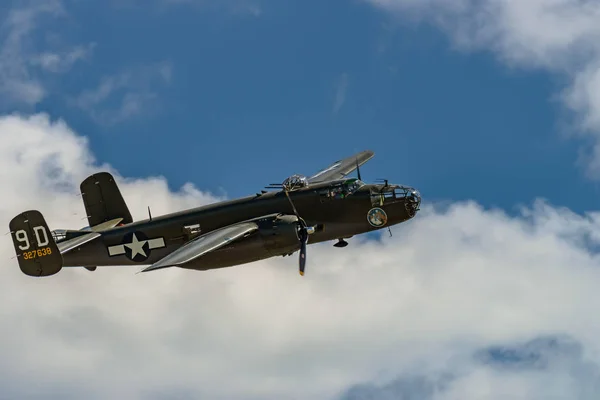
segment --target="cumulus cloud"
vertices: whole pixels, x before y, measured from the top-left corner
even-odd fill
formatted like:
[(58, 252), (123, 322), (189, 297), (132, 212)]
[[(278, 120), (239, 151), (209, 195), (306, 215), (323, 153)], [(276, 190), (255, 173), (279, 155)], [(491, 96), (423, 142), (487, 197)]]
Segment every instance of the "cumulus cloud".
[(560, 74), (567, 78), (568, 84), (560, 94), (565, 106), (577, 114), (576, 129), (589, 137), (595, 143), (584, 157), (590, 177), (600, 178), (600, 93), (598, 89), (600, 82), (600, 3), (596, 1), (572, 0), (531, 0), (523, 1), (501, 0), (418, 0), (365, 0), (375, 5), (391, 12), (400, 18), (430, 21), (449, 34), (457, 48), (468, 51), (480, 50), (491, 51), (503, 62), (512, 67), (540, 69)]
[(398, 399), (407, 400), (510, 399), (540, 400), (549, 398), (558, 399), (569, 399), (592, 400), (597, 398), (600, 382), (600, 370), (598, 364), (587, 359), (580, 343), (568, 336), (567, 335), (544, 336), (531, 340), (486, 347), (476, 351), (468, 358), (454, 358), (452, 364), (439, 371), (423, 375), (409, 372), (387, 383), (380, 385), (366, 383), (353, 386), (344, 392), (339, 400), (365, 400), (369, 399), (386, 400)]
[[(589, 395), (598, 396), (597, 373), (600, 327), (594, 317), (600, 304), (598, 257), (591, 249), (600, 241), (599, 212), (579, 215), (539, 201), (512, 217), (467, 201), (442, 208), (427, 206), (414, 220), (393, 228), (394, 236), (375, 241), (355, 236), (344, 250), (331, 247), (331, 243), (310, 246), (306, 277), (298, 277), (296, 257), (279, 258), (222, 270), (203, 272), (170, 269), (139, 275), (135, 267), (102, 267), (93, 273), (83, 269), (64, 269), (55, 276), (38, 279), (23, 275), (18, 268), (9, 235), (0, 246), (5, 262), (0, 274), (2, 328), (0, 332), (0, 384), (3, 394), (13, 398), (174, 398), (249, 399), (358, 399), (355, 385), (366, 384), (397, 394), (412, 390), (445, 399), (543, 398), (527, 395), (552, 393), (558, 399), (576, 399), (584, 381)], [(172, 193), (163, 178), (129, 179), (93, 157), (85, 137), (79, 136), (63, 121), (51, 121), (46, 115), (0, 117), (0, 166), (3, 200), (0, 204), (0, 219), (8, 231), (8, 220), (25, 209), (39, 208), (52, 228), (86, 226), (81, 200), (77, 195), (79, 182), (92, 172), (105, 169), (114, 173), (135, 218), (145, 218), (148, 204), (156, 215), (218, 200), (190, 184)], [(561, 354), (548, 358), (552, 345), (532, 346), (549, 361), (520, 372), (498, 367), (498, 348), (508, 348), (521, 355), (531, 339), (554, 336), (571, 338)]]

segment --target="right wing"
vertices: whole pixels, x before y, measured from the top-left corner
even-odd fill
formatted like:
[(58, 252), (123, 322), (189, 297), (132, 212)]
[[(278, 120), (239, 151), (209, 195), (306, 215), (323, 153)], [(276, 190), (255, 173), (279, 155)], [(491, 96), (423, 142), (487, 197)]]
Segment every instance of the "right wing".
[(183, 265), (205, 254), (218, 249), (258, 229), (258, 225), (254, 222), (244, 222), (224, 227), (200, 236), (185, 244), (181, 247), (140, 272), (146, 272), (163, 268)]
[(368, 161), (374, 156), (374, 151), (366, 150), (354, 155), (335, 162), (328, 167), (320, 171), (314, 175), (307, 179), (309, 183), (322, 182), (341, 179), (353, 171), (357, 169), (357, 167), (362, 165)]

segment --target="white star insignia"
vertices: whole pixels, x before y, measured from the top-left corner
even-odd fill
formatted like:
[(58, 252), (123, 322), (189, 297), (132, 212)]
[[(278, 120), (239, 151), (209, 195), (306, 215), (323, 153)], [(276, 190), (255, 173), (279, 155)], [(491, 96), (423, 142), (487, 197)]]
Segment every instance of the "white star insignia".
[(135, 258), (138, 254), (142, 255), (146, 258), (150, 255), (144, 250), (144, 246), (147, 246), (148, 253), (152, 250), (167, 247), (163, 237), (158, 237), (150, 239), (142, 240), (140, 241), (137, 237), (133, 232), (130, 243), (126, 243), (109, 246), (108, 249), (109, 255), (112, 257), (126, 254), (126, 248), (129, 248), (131, 251), (131, 259)]
[(147, 256), (143, 248), (143, 246), (148, 242), (145, 240), (139, 241), (135, 234), (135, 232), (132, 237), (132, 242), (124, 245), (132, 250), (131, 258), (135, 258), (136, 255), (139, 254), (143, 255), (144, 257), (148, 257)]

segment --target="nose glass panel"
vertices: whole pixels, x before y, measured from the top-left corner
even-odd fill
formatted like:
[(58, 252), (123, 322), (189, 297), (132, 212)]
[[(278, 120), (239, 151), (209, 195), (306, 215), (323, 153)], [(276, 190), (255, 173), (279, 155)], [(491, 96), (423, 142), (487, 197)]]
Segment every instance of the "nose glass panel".
[(411, 218), (413, 217), (419, 209), (421, 201), (421, 196), (418, 190), (410, 187), (398, 185), (389, 185), (389, 186), (373, 190), (371, 194), (371, 198), (373, 206), (382, 206), (386, 204), (399, 203), (403, 203), (406, 210)]
[(407, 194), (406, 198), (405, 207), (409, 215), (412, 217), (415, 215), (418, 210), (419, 212), (419, 208), (421, 201), (421, 196), (417, 189), (413, 189)]

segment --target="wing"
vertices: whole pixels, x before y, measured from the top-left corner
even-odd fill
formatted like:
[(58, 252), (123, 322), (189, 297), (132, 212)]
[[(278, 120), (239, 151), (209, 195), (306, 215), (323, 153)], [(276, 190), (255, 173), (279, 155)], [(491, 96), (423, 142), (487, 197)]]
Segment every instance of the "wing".
[(162, 259), (139, 272), (145, 272), (175, 266), (180, 266), (206, 254), (210, 252), (218, 249), (258, 229), (258, 225), (254, 222), (245, 222), (232, 225), (213, 231), (194, 239), (168, 255)]
[(337, 161), (309, 178), (308, 179), (309, 183), (323, 182), (333, 180), (341, 179), (358, 168), (356, 167), (362, 165), (368, 161), (374, 156), (374, 151), (366, 150), (351, 156)]

